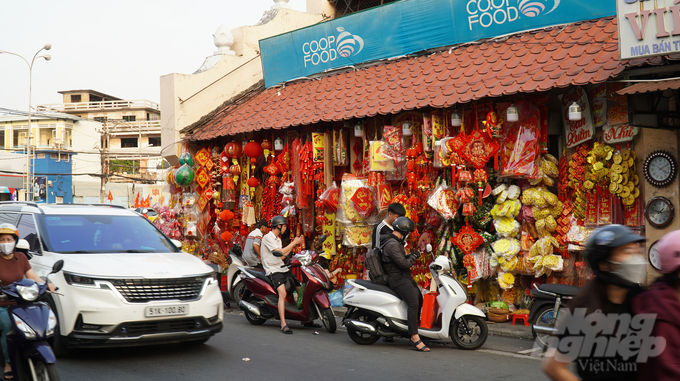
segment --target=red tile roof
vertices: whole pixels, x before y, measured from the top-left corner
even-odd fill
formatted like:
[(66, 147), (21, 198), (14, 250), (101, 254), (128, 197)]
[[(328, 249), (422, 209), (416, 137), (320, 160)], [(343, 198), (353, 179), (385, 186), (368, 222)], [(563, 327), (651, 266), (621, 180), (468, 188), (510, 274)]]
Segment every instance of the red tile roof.
[(620, 74), (626, 67), (640, 65), (648, 61), (644, 59), (618, 61), (618, 38), (616, 18), (610, 17), (522, 33), (499, 39), (457, 47), (428, 55), (384, 61), (358, 69), (331, 74), (320, 78), (302, 80), (248, 94), (247, 99), (224, 106), (210, 117), (184, 129), (189, 140), (197, 141), (271, 128), (278, 129), (296, 126), (392, 114), (425, 107), (443, 108), (488, 97), (497, 97), (603, 82)]
[(626, 95), (659, 91), (664, 91), (670, 89), (676, 89), (680, 88), (680, 79), (671, 79), (669, 80), (658, 80), (634, 84), (617, 91), (617, 94), (622, 95)]

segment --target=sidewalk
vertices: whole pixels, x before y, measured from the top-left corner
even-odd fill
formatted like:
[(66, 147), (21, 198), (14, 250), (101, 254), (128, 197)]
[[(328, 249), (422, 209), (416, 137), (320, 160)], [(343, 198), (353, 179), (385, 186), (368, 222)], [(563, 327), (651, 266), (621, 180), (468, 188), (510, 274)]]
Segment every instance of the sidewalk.
[[(490, 335), (508, 337), (521, 339), (532, 340), (531, 327), (527, 326), (520, 322), (513, 326), (511, 322), (502, 323), (498, 323), (487, 321), (488, 330)], [(335, 316), (342, 318), (346, 311), (346, 307), (333, 307), (333, 309)]]

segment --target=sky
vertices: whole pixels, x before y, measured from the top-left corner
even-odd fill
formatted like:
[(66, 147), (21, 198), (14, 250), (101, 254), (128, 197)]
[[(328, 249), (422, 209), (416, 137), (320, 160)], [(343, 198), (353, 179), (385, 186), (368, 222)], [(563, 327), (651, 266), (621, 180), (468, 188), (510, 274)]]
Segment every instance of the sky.
[[(274, 0), (126, 0), (104, 1), (62, 0), (0, 0), (0, 49), (21, 55), (30, 63), (35, 53), (47, 43), (52, 44), (52, 50), (39, 53), (52, 55), (50, 62), (37, 57), (33, 66), (31, 104), (35, 107), (41, 104), (62, 103), (62, 95), (57, 91), (83, 89), (91, 89), (124, 99), (133, 100), (145, 99), (160, 103), (160, 76), (172, 73), (190, 74), (196, 71), (207, 57), (217, 50), (213, 42), (212, 35), (222, 23), (230, 29), (257, 24), (264, 12), (274, 6)], [(27, 111), (29, 92), (29, 66), (19, 57), (0, 53), (0, 108)], [(305, 0), (289, 0), (291, 9), (305, 11)]]

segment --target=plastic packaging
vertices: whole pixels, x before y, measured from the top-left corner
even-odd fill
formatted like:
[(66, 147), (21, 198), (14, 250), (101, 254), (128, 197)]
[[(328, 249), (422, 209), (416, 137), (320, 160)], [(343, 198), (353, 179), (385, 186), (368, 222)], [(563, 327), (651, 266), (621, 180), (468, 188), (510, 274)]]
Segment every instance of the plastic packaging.
[(449, 219), (454, 218), (460, 205), (456, 199), (454, 191), (451, 189), (444, 183), (435, 188), (428, 197), (427, 204), (440, 214), (445, 219)]

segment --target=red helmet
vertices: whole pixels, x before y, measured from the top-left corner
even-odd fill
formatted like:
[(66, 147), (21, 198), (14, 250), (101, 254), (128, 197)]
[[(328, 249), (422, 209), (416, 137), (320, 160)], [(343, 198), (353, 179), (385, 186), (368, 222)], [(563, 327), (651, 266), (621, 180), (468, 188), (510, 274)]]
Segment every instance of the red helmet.
[(657, 244), (657, 248), (659, 256), (661, 271), (664, 274), (668, 274), (677, 271), (680, 266), (680, 230), (676, 230), (664, 235)]

